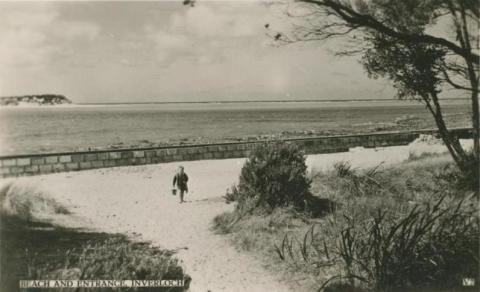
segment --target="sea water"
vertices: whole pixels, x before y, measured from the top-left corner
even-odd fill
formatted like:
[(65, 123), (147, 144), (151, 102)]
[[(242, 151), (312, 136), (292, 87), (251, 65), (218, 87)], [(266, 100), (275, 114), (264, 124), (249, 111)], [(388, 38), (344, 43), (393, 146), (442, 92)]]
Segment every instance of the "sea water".
[[(415, 102), (397, 101), (351, 101), (349, 102), (282, 102), (188, 103), (128, 104), (114, 104), (76, 105), (55, 107), (5, 108), (0, 109), (0, 155), (8, 155), (82, 150), (115, 147), (120, 148), (138, 145), (143, 146), (166, 143), (201, 143), (250, 138), (265, 135), (276, 135), (284, 133), (317, 133), (327, 130), (347, 132), (351, 129), (360, 129), (365, 126), (383, 123), (392, 123), (403, 117), (413, 117), (431, 119), (430, 114), (423, 105)], [(457, 101), (444, 104), (444, 111), (451, 115), (466, 115), (468, 111), (468, 101)]]

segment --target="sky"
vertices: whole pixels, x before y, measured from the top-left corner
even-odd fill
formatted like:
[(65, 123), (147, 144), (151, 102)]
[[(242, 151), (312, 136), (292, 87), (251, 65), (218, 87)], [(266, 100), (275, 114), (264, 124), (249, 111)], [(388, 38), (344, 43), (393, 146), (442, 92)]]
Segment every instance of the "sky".
[(338, 42), (315, 42), (280, 45), (267, 36), (266, 23), (278, 30), (290, 30), (291, 19), (285, 14), (285, 6), (259, 1), (200, 1), (193, 7), (184, 6), (181, 1), (123, 2), (0, 2), (0, 96), (51, 93), (62, 94), (78, 103), (190, 101), (249, 100), (305, 100), (393, 98), (394, 92), (387, 81), (368, 79), (362, 67), (354, 57), (336, 57), (333, 52), (342, 44)]

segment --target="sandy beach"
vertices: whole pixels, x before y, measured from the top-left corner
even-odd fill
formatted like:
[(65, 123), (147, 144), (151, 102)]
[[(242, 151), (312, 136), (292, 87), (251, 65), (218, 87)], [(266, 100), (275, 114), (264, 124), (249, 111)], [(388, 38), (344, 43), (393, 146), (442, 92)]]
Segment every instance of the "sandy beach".
[[(227, 188), (237, 182), (241, 168), (246, 159), (227, 159), (223, 160), (180, 162), (142, 166), (123, 167), (66, 173), (61, 173), (15, 179), (14, 184), (20, 187), (31, 187), (39, 189), (67, 207), (73, 213), (67, 218), (53, 218), (58, 224), (86, 228), (98, 231), (126, 234), (135, 240), (148, 241), (162, 248), (177, 250), (176, 256), (182, 260), (187, 272), (192, 278), (191, 291), (198, 292), (215, 291), (291, 291), (296, 288), (280, 280), (279, 275), (271, 274), (261, 261), (245, 253), (241, 253), (229, 244), (227, 236), (215, 234), (210, 230), (212, 219), (217, 215), (225, 211), (231, 210), (234, 206), (225, 204), (222, 198)], [(372, 149), (357, 148), (345, 153), (309, 155), (307, 161), (310, 170), (326, 169), (338, 160), (349, 160), (354, 167), (373, 167), (381, 163), (385, 165), (400, 162), (408, 158), (409, 153), (442, 152), (446, 149), (441, 145), (424, 141), (417, 141), (407, 146)], [(171, 194), (172, 177), (179, 165), (183, 165), (190, 178), (189, 187), (191, 191), (186, 197), (188, 203), (180, 204), (178, 197)], [(4, 183), (12, 181), (8, 178)]]

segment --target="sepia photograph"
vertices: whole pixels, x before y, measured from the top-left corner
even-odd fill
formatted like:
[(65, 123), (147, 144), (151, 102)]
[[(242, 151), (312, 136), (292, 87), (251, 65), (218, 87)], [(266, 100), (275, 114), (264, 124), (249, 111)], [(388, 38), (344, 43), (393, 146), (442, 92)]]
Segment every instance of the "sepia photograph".
[(480, 291), (480, 112), (479, 108), (480, 8), (479, 0), (157, 0), (153, 1), (81, 0), (0, 0), (0, 292), (101, 292), (105, 291), (214, 292), (459, 292)]

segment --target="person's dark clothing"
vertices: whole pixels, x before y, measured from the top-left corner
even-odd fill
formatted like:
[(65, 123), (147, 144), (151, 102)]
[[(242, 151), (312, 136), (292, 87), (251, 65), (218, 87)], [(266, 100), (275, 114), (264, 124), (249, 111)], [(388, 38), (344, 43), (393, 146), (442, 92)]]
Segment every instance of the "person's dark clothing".
[(173, 180), (173, 184), (174, 186), (176, 185), (181, 191), (185, 191), (188, 190), (187, 181), (188, 183), (188, 177), (186, 173), (178, 173), (174, 176)]

